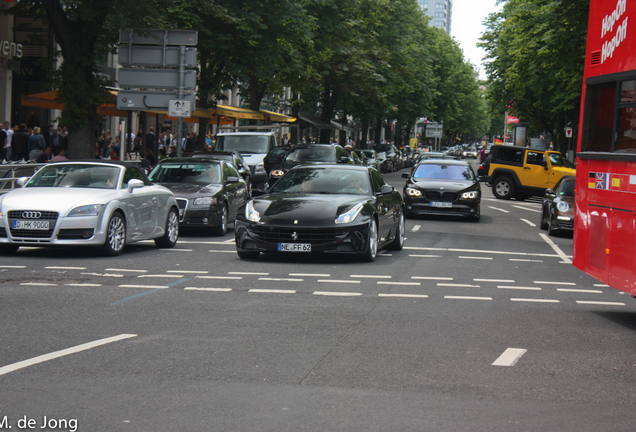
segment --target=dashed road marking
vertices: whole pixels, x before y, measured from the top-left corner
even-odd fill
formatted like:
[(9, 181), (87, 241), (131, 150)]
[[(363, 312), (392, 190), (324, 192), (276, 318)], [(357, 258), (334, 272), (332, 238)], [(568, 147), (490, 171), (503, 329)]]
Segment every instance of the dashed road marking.
[(418, 280), (434, 280), (443, 281), (441, 280), (450, 281), (454, 279), (451, 277), (447, 277), (419, 276), (412, 276), (411, 279)]
[(483, 260), (493, 260), (493, 258), (491, 257), (478, 257), (462, 256), (458, 256), (459, 259), (466, 259)]
[(567, 282), (547, 281), (533, 281), (533, 283), (537, 284), (556, 285), (570, 286), (574, 286), (577, 284), (573, 282)]
[(331, 276), (330, 274), (326, 274), (308, 273), (289, 273), (289, 276), (308, 277), (329, 277)]
[(541, 212), (541, 210), (530, 208), (522, 206), (516, 205), (512, 205), (512, 207), (529, 211), (539, 213)]
[(123, 284), (125, 285), (120, 285), (117, 287), (124, 288), (132, 288), (151, 289), (165, 289), (169, 288), (168, 286), (148, 285), (141, 285)]
[(543, 290), (539, 287), (532, 287), (512, 286), (497, 286), (498, 289), (504, 289), (523, 290)]
[(463, 296), (444, 296), (445, 299), (451, 299), (470, 300), (475, 300), (492, 301), (492, 297), (481, 297)]
[(520, 218), (520, 220), (526, 223), (530, 226), (532, 227), (536, 227), (536, 224), (526, 219), (522, 218)]
[(58, 284), (53, 283), (35, 282), (28, 282), (24, 283), (21, 283), (18, 285), (23, 286), (58, 286)]
[(234, 250), (229, 251), (225, 250), (210, 250), (207, 252), (216, 253), (231, 253), (236, 254), (236, 251)]
[(26, 266), (22, 266), (6, 265), (0, 265), (0, 268), (15, 269), (21, 269), (26, 268)]
[(579, 304), (599, 305), (616, 306), (625, 306), (625, 303), (619, 302), (612, 302), (592, 301), (578, 301), (577, 299), (576, 303)]
[(84, 287), (100, 287), (104, 285), (100, 284), (82, 283), (67, 283), (69, 284), (65, 284), (65, 286)]
[(184, 276), (181, 274), (149, 274), (151, 275), (146, 274), (144, 275), (140, 275), (136, 277), (139, 278), (181, 278)]
[(474, 288), (480, 288), (480, 285), (464, 284), (443, 283), (442, 283), (437, 283), (437, 286), (444, 287), (455, 287)]
[(382, 281), (378, 281), (377, 284), (380, 285), (389, 285), (408, 286), (421, 286), (421, 282), (394, 282)]
[(541, 299), (521, 298), (511, 298), (510, 300), (514, 302), (527, 302), (548, 303), (559, 303), (559, 300), (549, 299)]
[(503, 283), (512, 283), (516, 282), (514, 280), (500, 279), (484, 279), (474, 278), (473, 281), (478, 282), (484, 282)]
[(224, 292), (228, 292), (233, 290), (230, 288), (212, 288), (192, 287), (185, 287), (184, 290), (188, 290), (205, 291)]
[(105, 271), (122, 272), (130, 272), (141, 273), (145, 273), (149, 272), (147, 270), (133, 269), (122, 269), (110, 268), (106, 268)]
[(365, 278), (384, 279), (390, 279), (393, 277), (389, 275), (350, 275), (351, 278)]
[(195, 278), (200, 279), (212, 279), (231, 280), (240, 280), (243, 278), (240, 276), (195, 276)]
[(380, 297), (388, 297), (407, 298), (427, 298), (430, 296), (426, 295), (404, 294), (391, 294), (381, 293), (377, 295)]
[(511, 213), (507, 210), (491, 206), (487, 206), (491, 209), (499, 211), (505, 213)]
[(411, 231), (414, 232), (420, 231), (419, 230), (421, 227), (421, 225), (415, 225), (412, 229)]
[(522, 262), (528, 262), (543, 263), (543, 260), (538, 260), (522, 259), (518, 259), (510, 258), (509, 261)]
[(508, 348), (490, 365), (495, 366), (514, 366), (519, 360), (527, 351), (526, 349), (512, 348)]
[(86, 270), (86, 267), (73, 267), (55, 266), (46, 266), (45, 269), (62, 270)]
[(324, 279), (320, 279), (316, 281), (320, 283), (341, 283), (358, 284), (362, 282), (358, 280), (336, 280)]
[(286, 290), (266, 289), (251, 289), (247, 291), (250, 293), (263, 293), (282, 294), (295, 294), (297, 290)]
[(312, 294), (314, 295), (329, 296), (361, 296), (362, 294), (363, 293), (347, 292), (332, 292), (320, 291), (316, 291)]
[(234, 272), (230, 271), (232, 272), (228, 272), (228, 274), (233, 275), (252, 275), (263, 276), (267, 276), (271, 273), (267, 272)]
[(409, 257), (424, 258), (440, 258), (443, 256), (439, 255), (426, 255), (410, 254)]
[(557, 291), (564, 292), (586, 293), (597, 293), (601, 294), (604, 292), (600, 290), (595, 290), (577, 289), (557, 288)]
[(257, 279), (260, 281), (274, 281), (293, 282), (303, 282), (304, 280), (305, 279), (293, 278), (274, 278), (262, 277)]
[(176, 270), (168, 270), (167, 273), (172, 273), (191, 274), (207, 274), (210, 272), (208, 271), (194, 271)]

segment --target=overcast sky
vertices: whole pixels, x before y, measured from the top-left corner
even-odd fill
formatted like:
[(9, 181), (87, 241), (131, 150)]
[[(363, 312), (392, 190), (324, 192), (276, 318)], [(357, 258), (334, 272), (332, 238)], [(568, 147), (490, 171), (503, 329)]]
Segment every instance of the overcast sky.
[(482, 59), (486, 53), (480, 48), (477, 48), (476, 45), (485, 29), (482, 23), (490, 13), (495, 12), (502, 7), (494, 5), (497, 0), (453, 0), (452, 17), (451, 36), (455, 38), (459, 43), (464, 53), (464, 57), (471, 63), (478, 67), (481, 79), (485, 79), (485, 73), (482, 63)]

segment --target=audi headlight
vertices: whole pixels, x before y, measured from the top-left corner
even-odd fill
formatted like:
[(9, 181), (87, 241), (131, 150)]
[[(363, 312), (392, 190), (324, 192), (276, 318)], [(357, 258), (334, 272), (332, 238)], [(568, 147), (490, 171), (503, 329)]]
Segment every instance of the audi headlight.
[(245, 211), (245, 216), (247, 220), (254, 222), (259, 222), (261, 218), (261, 216), (259, 212), (255, 210), (253, 204), (253, 199), (246, 204)]
[(336, 218), (335, 223), (340, 224), (349, 223), (356, 219), (363, 207), (364, 203), (358, 203), (349, 210)]
[(476, 191), (473, 191), (469, 192), (464, 192), (462, 195), (462, 199), (473, 199), (477, 198), (478, 194)]
[(265, 173), (263, 162), (259, 162), (255, 167), (255, 174), (260, 173)]
[(416, 197), (421, 197), (422, 195), (421, 191), (417, 189), (412, 188), (408, 188), (407, 187), (406, 192), (409, 196)]
[(271, 173), (272, 176), (275, 177), (281, 177), (286, 173), (282, 170), (272, 170)]
[(207, 205), (216, 204), (217, 202), (217, 198), (215, 197), (199, 197), (194, 200), (193, 204), (196, 205)]
[(101, 204), (97, 204), (95, 205), (89, 205), (77, 207), (70, 212), (68, 216), (70, 217), (93, 216), (97, 216), (100, 212), (103, 205)]
[(560, 212), (564, 213), (568, 211), (569, 209), (570, 208), (568, 203), (564, 201), (560, 201), (557, 205), (557, 208)]

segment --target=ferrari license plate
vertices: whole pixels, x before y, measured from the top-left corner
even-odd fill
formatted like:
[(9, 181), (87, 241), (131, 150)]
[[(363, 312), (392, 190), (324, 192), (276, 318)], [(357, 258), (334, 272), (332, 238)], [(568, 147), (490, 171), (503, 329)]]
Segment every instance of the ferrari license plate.
[(311, 252), (311, 244), (295, 243), (279, 243), (278, 246), (278, 251), (289, 252)]
[(12, 229), (47, 230), (49, 230), (49, 221), (38, 221), (18, 220), (14, 220), (13, 223)]
[(452, 203), (448, 202), (431, 202), (431, 206), (433, 207), (442, 208), (452, 208)]

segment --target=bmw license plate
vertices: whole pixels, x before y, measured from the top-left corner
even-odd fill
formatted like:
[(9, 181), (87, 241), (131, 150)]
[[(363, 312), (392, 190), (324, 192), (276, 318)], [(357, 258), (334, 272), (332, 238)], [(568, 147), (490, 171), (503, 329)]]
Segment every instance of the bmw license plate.
[(311, 252), (311, 244), (297, 243), (279, 243), (278, 246), (278, 251), (289, 252)]
[(49, 221), (40, 221), (18, 220), (14, 220), (13, 223), (12, 229), (47, 230), (49, 230)]
[(431, 202), (431, 206), (433, 207), (442, 208), (452, 208), (452, 203), (448, 202)]

